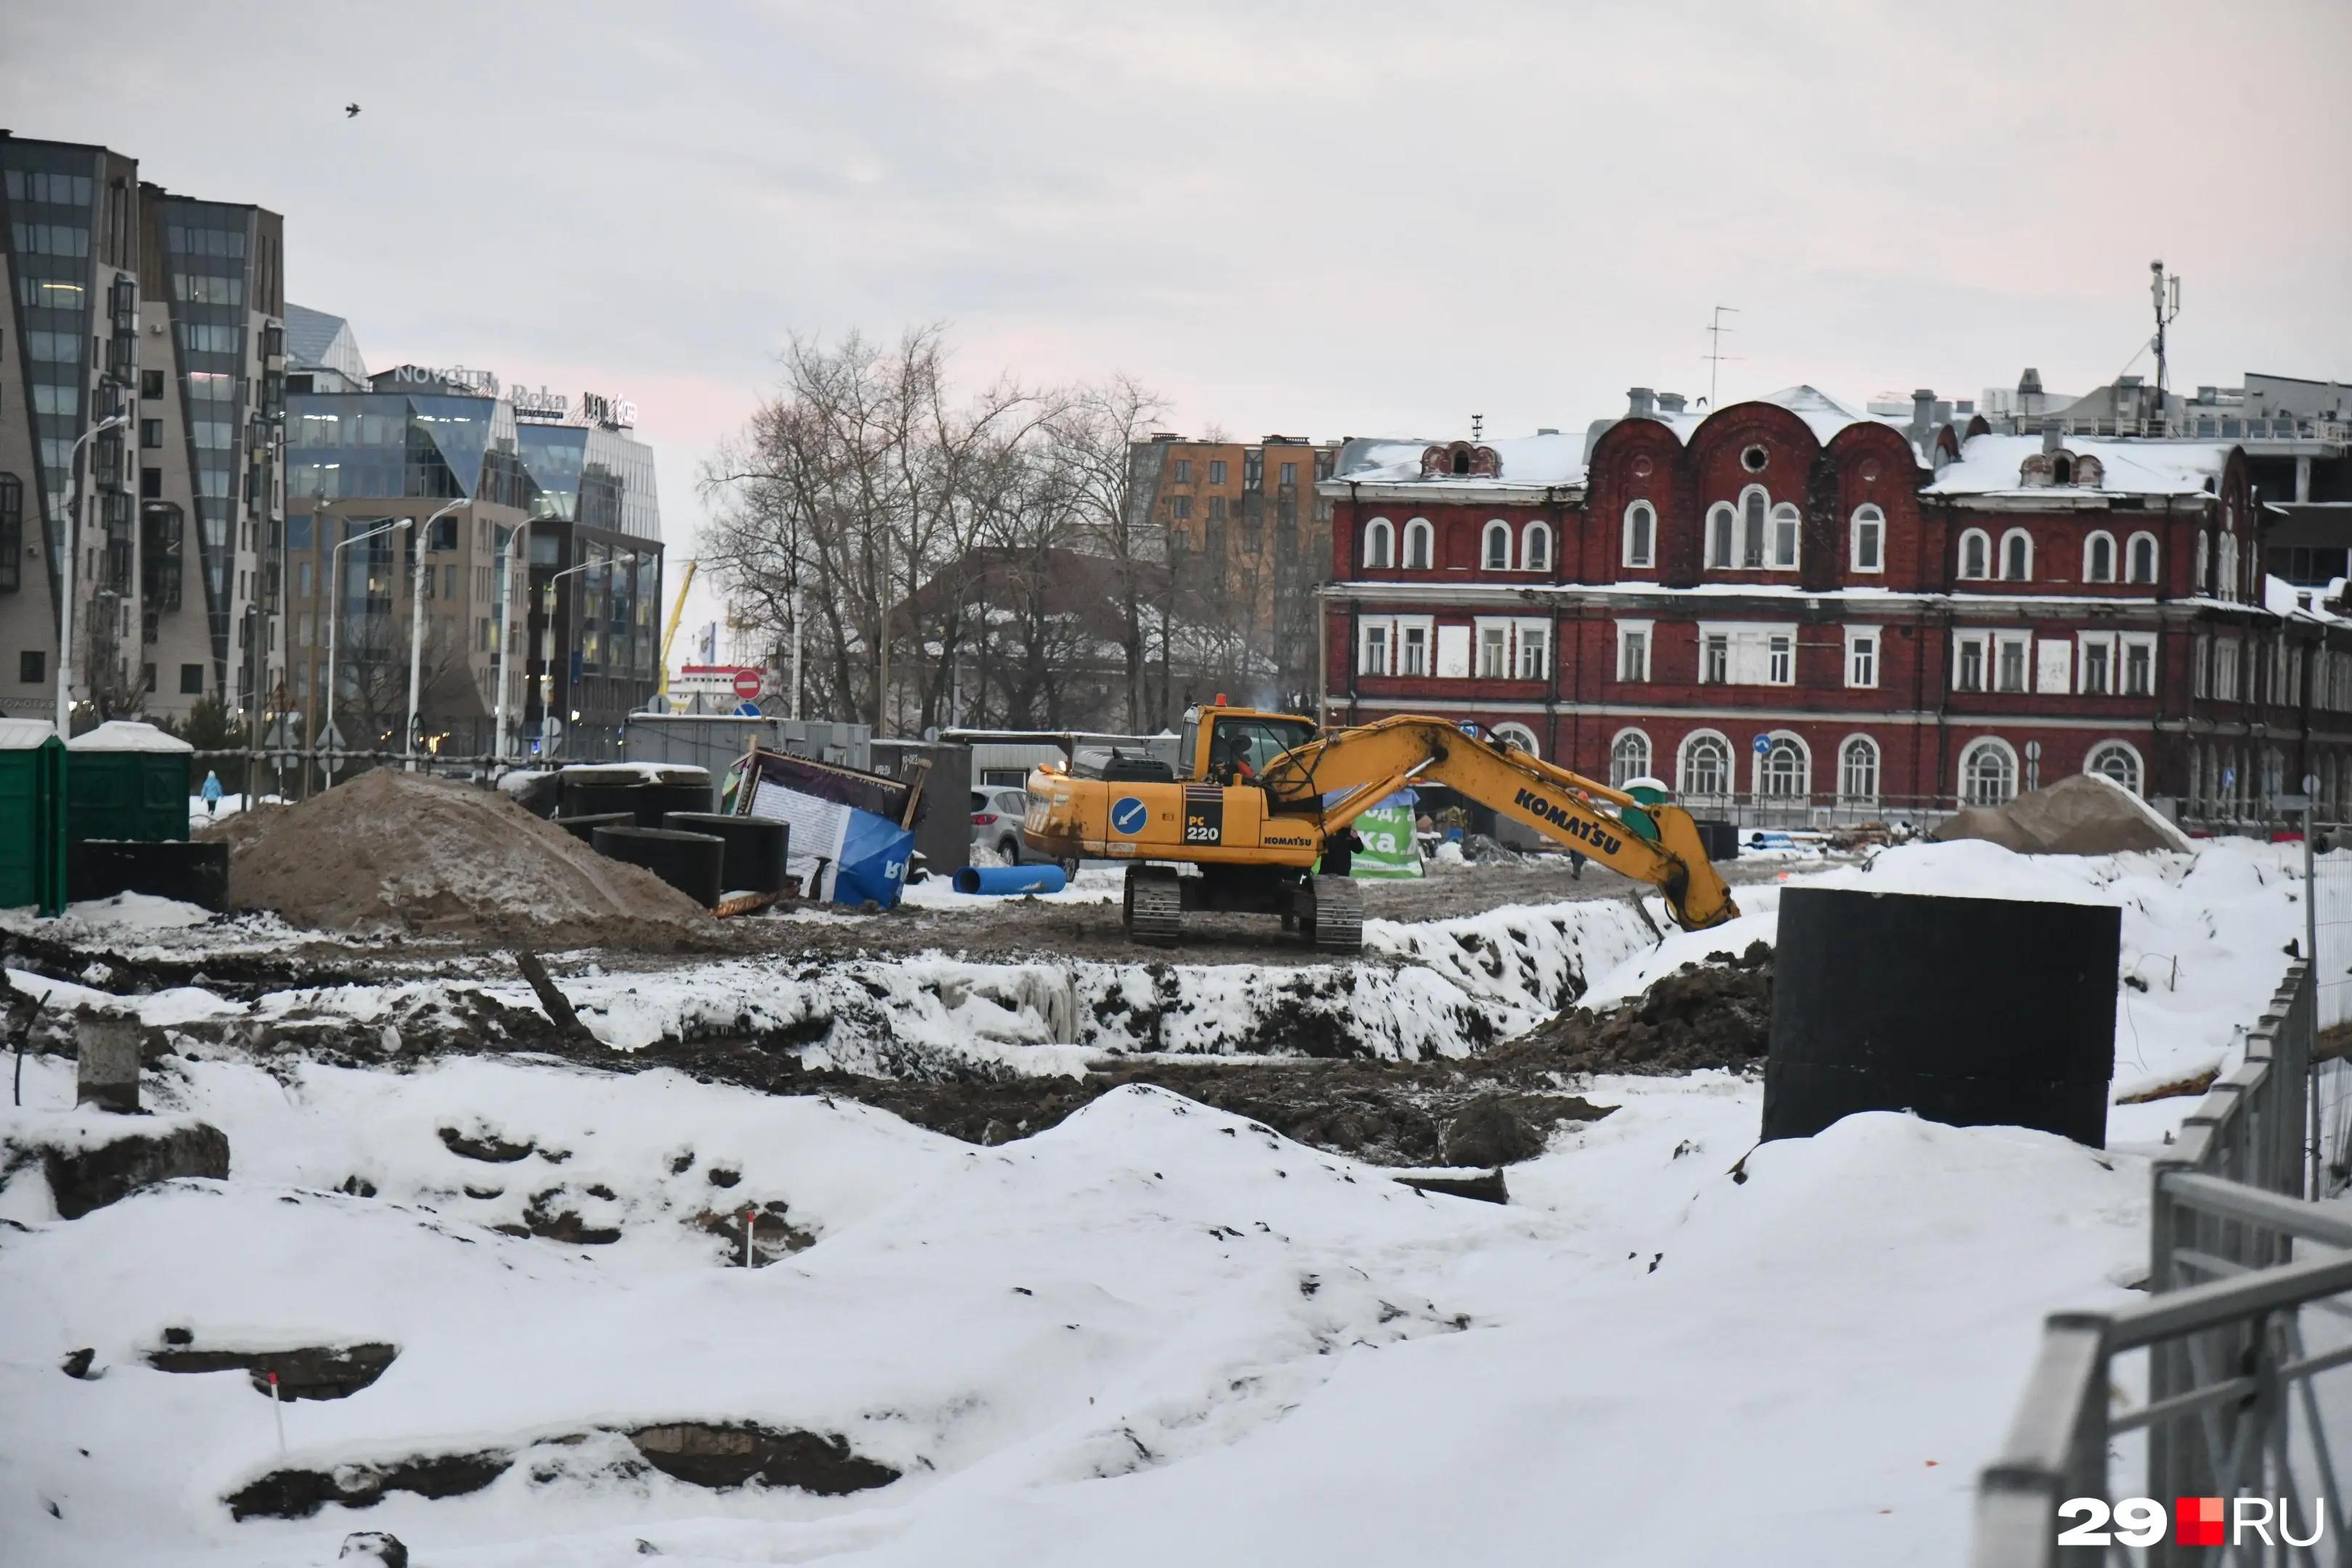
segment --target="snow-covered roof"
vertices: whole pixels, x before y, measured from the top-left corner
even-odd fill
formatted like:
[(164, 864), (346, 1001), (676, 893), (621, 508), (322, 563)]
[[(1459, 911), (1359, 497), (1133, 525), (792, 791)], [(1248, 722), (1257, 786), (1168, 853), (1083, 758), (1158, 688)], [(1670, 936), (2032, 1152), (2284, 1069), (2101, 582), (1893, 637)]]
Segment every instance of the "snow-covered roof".
[[(1882, 424), (1896, 429), (1907, 429), (1907, 419), (1876, 416), (1849, 406), (1810, 385), (1800, 384), (1740, 402), (1775, 405), (1799, 416), (1823, 446), (1851, 425), (1864, 423)], [(1686, 443), (1715, 409), (1687, 407), (1676, 413), (1656, 413), (1650, 416), (1670, 425)]]
[(0, 719), (0, 751), (37, 749), (55, 733), (55, 726), (50, 721), (26, 719)]
[(1946, 468), (1922, 492), (1932, 495), (2029, 494), (2046, 498), (2071, 490), (2139, 496), (2207, 495), (2223, 472), (2233, 447), (2231, 443), (2069, 438), (2062, 449), (2076, 458), (2095, 457), (2102, 468), (2097, 485), (2026, 487), (2020, 479), (2023, 462), (2043, 450), (2042, 436), (1980, 435), (1963, 442), (1958, 458)]
[(67, 741), (69, 752), (123, 752), (193, 753), (194, 746), (149, 723), (134, 721), (110, 720), (82, 734)]
[(1476, 443), (1496, 452), (1501, 470), (1495, 476), (1465, 476), (1445, 473), (1423, 476), (1422, 459), (1428, 447), (1450, 444), (1437, 439), (1377, 438), (1352, 440), (1344, 444), (1335, 469), (1335, 479), (1360, 483), (1424, 483), (1470, 489), (1500, 489), (1581, 485), (1587, 477), (1582, 437), (1542, 434), (1526, 437), (1488, 440)]

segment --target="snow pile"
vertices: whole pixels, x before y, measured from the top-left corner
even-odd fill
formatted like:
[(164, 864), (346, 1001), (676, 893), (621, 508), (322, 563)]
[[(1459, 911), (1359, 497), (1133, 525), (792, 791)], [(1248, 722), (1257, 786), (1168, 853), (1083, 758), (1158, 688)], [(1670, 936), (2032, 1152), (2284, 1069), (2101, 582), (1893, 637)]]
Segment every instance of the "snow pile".
[(1632, 999), (1683, 964), (1776, 941), (1780, 894), (1785, 886), (2116, 906), (2122, 909), (2114, 1091), (2119, 1099), (2233, 1065), (2242, 1049), (2242, 1032), (2284, 976), (2305, 928), (2299, 847), (2233, 839), (2209, 841), (2195, 856), (2134, 853), (2102, 857), (2019, 855), (1987, 841), (1969, 840), (1889, 847), (1864, 866), (1839, 868), (1780, 885), (1738, 889), (1741, 917), (1708, 931), (1675, 933), (1655, 948), (1596, 978), (1582, 1005), (1597, 1009)]

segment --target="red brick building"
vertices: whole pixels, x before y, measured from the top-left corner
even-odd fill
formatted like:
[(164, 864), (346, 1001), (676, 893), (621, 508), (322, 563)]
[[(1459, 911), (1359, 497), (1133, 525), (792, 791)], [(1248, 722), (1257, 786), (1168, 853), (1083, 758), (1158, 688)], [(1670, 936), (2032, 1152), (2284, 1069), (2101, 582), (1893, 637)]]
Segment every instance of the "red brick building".
[(2229, 443), (1994, 434), (1980, 416), (1957, 428), (1924, 393), (1910, 421), (1855, 413), (1807, 386), (1702, 414), (1636, 388), (1627, 416), (1575, 434), (1482, 443), (1349, 441), (1322, 493), (1333, 502), (1334, 582), (1325, 592), (1322, 693), (1332, 723), (1420, 710), (1481, 722), (1566, 765), (1617, 782), (1653, 775), (1708, 811), (1785, 823), (1926, 812), (2096, 769), (2192, 822), (2254, 816), (2308, 772), (2339, 810), (2352, 792), (2352, 628), (2318, 595), (2267, 580), (2243, 453)]

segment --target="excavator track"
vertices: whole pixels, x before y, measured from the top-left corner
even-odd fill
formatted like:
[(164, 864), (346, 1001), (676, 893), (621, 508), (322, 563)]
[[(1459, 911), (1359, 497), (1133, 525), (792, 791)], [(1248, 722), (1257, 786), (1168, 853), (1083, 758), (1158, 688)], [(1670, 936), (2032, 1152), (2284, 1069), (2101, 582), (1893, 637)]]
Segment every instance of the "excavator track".
[(1173, 947), (1181, 941), (1182, 922), (1181, 896), (1178, 872), (1172, 868), (1154, 866), (1131, 866), (1127, 872), (1123, 903), (1123, 926), (1129, 939), (1140, 943)]
[(1361, 950), (1362, 889), (1348, 876), (1315, 876), (1302, 886), (1300, 921), (1302, 931), (1318, 951), (1354, 954)]

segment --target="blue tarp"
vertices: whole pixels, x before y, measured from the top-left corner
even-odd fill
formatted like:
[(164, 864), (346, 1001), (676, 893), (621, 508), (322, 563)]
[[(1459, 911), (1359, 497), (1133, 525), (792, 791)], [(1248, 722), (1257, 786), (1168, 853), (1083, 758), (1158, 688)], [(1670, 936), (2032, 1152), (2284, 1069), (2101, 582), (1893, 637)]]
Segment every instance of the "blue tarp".
[(886, 909), (897, 907), (913, 849), (914, 835), (891, 820), (851, 807), (837, 868), (833, 879), (832, 901), (853, 906), (870, 900)]

